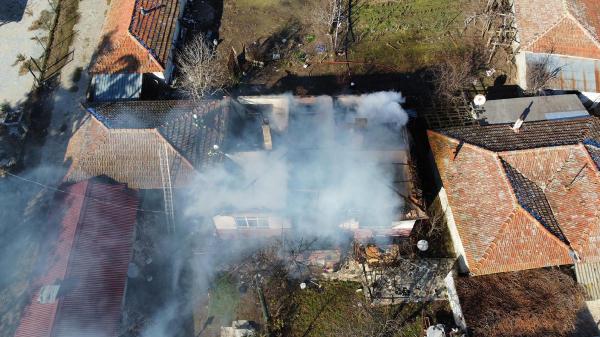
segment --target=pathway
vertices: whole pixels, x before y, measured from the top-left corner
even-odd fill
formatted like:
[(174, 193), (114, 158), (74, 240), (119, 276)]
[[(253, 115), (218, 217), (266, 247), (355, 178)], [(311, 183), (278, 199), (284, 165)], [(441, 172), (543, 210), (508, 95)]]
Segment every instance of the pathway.
[(34, 81), (33, 77), (28, 73), (19, 76), (19, 65), (13, 65), (17, 59), (17, 55), (22, 54), (27, 57), (38, 57), (42, 55), (44, 49), (41, 44), (31, 38), (37, 36), (41, 38), (48, 35), (47, 30), (29, 30), (29, 28), (35, 20), (39, 18), (43, 10), (51, 11), (49, 0), (0, 0), (0, 40), (2, 43), (2, 52), (0, 52), (0, 74), (2, 74), (2, 79), (0, 82), (0, 103), (7, 102), (13, 106), (23, 102), (31, 89)]

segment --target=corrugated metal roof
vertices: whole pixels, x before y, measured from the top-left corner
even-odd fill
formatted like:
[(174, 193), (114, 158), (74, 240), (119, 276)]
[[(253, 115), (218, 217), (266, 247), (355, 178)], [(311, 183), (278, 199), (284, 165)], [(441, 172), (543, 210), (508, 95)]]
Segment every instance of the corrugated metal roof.
[(596, 262), (594, 263), (576, 263), (575, 267), (577, 282), (582, 285), (585, 290), (586, 294), (588, 300), (596, 300), (600, 299), (600, 262)]
[[(75, 184), (66, 189), (68, 192), (62, 204), (67, 213), (61, 218), (61, 233), (54, 252), (48, 259), (50, 267), (36, 284), (30, 303), (25, 309), (15, 335), (17, 337), (112, 337), (117, 335), (121, 314), (121, 308), (131, 251), (133, 229), (136, 219), (137, 198), (134, 191), (127, 189), (126, 185), (106, 183), (95, 179)], [(61, 283), (57, 302), (41, 304), (38, 300), (40, 287), (50, 283)]]
[(596, 92), (600, 92), (600, 60), (564, 56), (551, 54), (537, 53), (526, 53), (526, 61), (528, 69), (533, 64), (544, 62), (548, 59), (548, 69), (551, 70), (557, 68), (561, 68), (557, 78), (551, 86), (553, 89), (574, 90)]
[(102, 74), (94, 75), (93, 80), (93, 100), (101, 102), (138, 99), (140, 97), (142, 88), (142, 74), (138, 73), (120, 73), (118, 74)]

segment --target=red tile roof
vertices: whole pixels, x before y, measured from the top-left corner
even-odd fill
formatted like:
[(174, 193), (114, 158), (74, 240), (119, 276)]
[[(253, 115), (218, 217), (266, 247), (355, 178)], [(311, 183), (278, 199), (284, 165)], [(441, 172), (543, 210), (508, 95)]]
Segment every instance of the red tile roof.
[(71, 138), (65, 157), (71, 164), (65, 179), (70, 182), (78, 182), (95, 176), (104, 175), (133, 188), (150, 189), (161, 189), (164, 185), (161, 172), (161, 153), (168, 161), (173, 187), (183, 187), (190, 183), (198, 170), (221, 158), (220, 154), (214, 154), (213, 145), (222, 145), (227, 126), (229, 100), (207, 101), (200, 104), (194, 104), (188, 101), (145, 101), (121, 102), (97, 105), (89, 108), (90, 117)]
[(179, 0), (112, 0), (107, 15), (102, 34), (102, 38), (97, 55), (90, 69), (90, 73), (141, 73), (164, 72), (169, 58), (175, 36), (176, 27), (180, 12)]
[(596, 0), (516, 0), (514, 4), (515, 12), (519, 33), (521, 50), (534, 52), (545, 53), (552, 51), (556, 54), (584, 57), (589, 58), (600, 59), (600, 3)]
[(195, 170), (191, 163), (186, 159), (154, 129), (108, 129), (93, 117), (90, 117), (73, 136), (69, 143), (65, 157), (72, 162), (65, 178), (67, 182), (76, 182), (88, 179), (95, 176), (105, 175), (119, 182), (126, 183), (133, 188), (150, 189), (163, 189), (163, 182), (161, 172), (161, 154), (164, 154), (171, 168), (172, 187), (184, 186), (190, 183), (195, 174)]
[[(87, 337), (103, 337), (116, 336), (121, 313), (121, 307), (126, 281), (126, 275), (131, 253), (132, 235), (137, 213), (137, 201), (136, 194), (125, 186), (91, 180), (72, 185), (65, 189), (68, 193), (62, 197), (60, 212), (61, 220), (60, 233), (52, 254), (47, 259), (47, 268), (41, 277), (35, 282), (30, 303), (25, 309), (15, 335), (17, 337)], [(57, 302), (43, 304), (37, 301), (42, 286), (61, 283)]]
[(600, 261), (600, 172), (582, 143), (577, 144), (495, 152), (450, 136), (443, 132), (428, 131), (430, 144), (441, 179), (448, 194), (448, 198), (465, 251), (470, 271), (474, 274), (484, 274), (574, 263), (569, 254), (570, 248), (574, 249), (584, 261)]

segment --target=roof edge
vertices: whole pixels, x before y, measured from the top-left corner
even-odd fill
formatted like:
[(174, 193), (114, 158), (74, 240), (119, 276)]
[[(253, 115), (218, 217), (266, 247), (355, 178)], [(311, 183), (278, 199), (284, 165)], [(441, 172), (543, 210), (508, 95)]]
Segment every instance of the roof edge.
[(484, 147), (462, 140), (456, 138), (438, 131), (429, 129), (427, 131), (429, 136), (430, 132), (436, 135), (444, 138), (453, 142), (457, 144), (457, 145), (462, 143), (464, 147), (465, 145), (473, 149), (489, 155), (497, 155), (497, 152), (488, 149)]
[(598, 173), (599, 171), (600, 173), (600, 169), (592, 157), (589, 151), (585, 145), (585, 144), (580, 142), (578, 145), (578, 146), (585, 154), (586, 159), (588, 164), (592, 166), (594, 171)]

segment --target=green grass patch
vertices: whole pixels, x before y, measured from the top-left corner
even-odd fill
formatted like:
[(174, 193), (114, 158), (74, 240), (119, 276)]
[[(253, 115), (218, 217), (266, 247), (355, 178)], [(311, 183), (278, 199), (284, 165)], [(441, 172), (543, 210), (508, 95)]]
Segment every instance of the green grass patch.
[(355, 292), (363, 287), (358, 283), (334, 281), (336, 282), (323, 282), (324, 289), (321, 293), (314, 290), (298, 290), (294, 296), (294, 304), (297, 308), (294, 315), (290, 321), (290, 335), (296, 337), (347, 335), (362, 335), (369, 336), (387, 331), (384, 322), (391, 320), (395, 322), (387, 335), (398, 337), (420, 337), (423, 330), (421, 312), (424, 307), (420, 304), (411, 304), (382, 307), (370, 307), (362, 292)]
[(361, 40), (351, 48), (355, 57), (380, 63), (395, 65), (403, 69), (413, 69), (429, 65), (436, 61), (439, 52), (451, 50), (458, 48), (449, 37), (449, 34), (456, 34), (463, 22), (463, 16), (462, 7), (469, 2), (463, 0), (409, 0), (401, 2), (373, 3), (365, 3), (358, 6), (356, 10), (356, 34)]
[(209, 316), (213, 316), (221, 322), (231, 322), (234, 318), (236, 309), (240, 301), (240, 297), (236, 285), (235, 280), (228, 275), (224, 275), (216, 279), (215, 283), (210, 292), (210, 298), (208, 314)]

